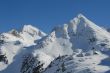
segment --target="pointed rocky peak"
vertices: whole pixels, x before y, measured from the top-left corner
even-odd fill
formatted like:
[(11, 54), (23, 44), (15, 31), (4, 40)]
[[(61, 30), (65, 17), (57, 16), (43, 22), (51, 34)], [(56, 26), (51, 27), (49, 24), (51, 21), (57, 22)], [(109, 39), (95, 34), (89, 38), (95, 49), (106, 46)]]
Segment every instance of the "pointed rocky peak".
[(46, 34), (37, 28), (31, 25), (24, 25), (22, 32), (26, 32), (30, 34), (32, 36), (36, 35), (41, 36), (45, 36)]
[(90, 20), (86, 18), (83, 14), (78, 14), (75, 18), (70, 21), (70, 23), (75, 24), (77, 24), (81, 22), (85, 23), (86, 22), (90, 21)]
[(19, 39), (21, 39), (20, 33), (15, 29), (12, 29), (11, 31), (3, 33), (0, 35), (0, 39), (1, 39), (8, 42), (15, 41)]
[(23, 30), (24, 32), (28, 32), (32, 30), (34, 31), (38, 31), (40, 30), (31, 25), (24, 25)]
[(80, 15), (79, 13), (77, 17), (80, 18), (87, 19), (84, 15), (80, 13)]
[[(71, 42), (75, 45), (74, 48), (81, 48), (85, 50), (86, 49), (84, 48), (89, 49), (89, 47), (93, 45), (94, 43), (95, 45), (94, 46), (96, 47), (101, 45), (103, 43), (101, 42), (105, 43), (109, 43), (107, 45), (107, 47), (110, 46), (109, 44), (110, 42), (109, 38), (109, 34), (106, 30), (99, 26), (94, 23), (85, 17), (84, 15), (80, 14), (72, 20), (70, 22), (68, 28), (68, 32), (71, 39), (73, 39), (75, 40)], [(92, 43), (92, 45), (90, 44), (87, 43)], [(84, 41), (82, 43), (79, 42)], [(81, 45), (78, 44), (80, 43)], [(98, 45), (99, 43), (100, 45)]]
[(68, 38), (68, 24), (64, 24), (63, 26), (56, 26), (53, 30), (55, 33), (56, 37), (60, 38), (58, 37)]
[(46, 43), (52, 42), (51, 43), (55, 41), (56, 37), (56, 34), (54, 30), (53, 32), (52, 32), (43, 40), (45, 40), (45, 44)]
[[(91, 22), (90, 25), (91, 25), (92, 22), (88, 20), (84, 15), (80, 14), (78, 15), (73, 19), (69, 22), (71, 23), (65, 24), (62, 26), (58, 26), (53, 29), (54, 30), (57, 37), (62, 37), (68, 39), (66, 38), (70, 38), (69, 37), (68, 33), (72, 33), (72, 35), (76, 34), (77, 30), (80, 30), (81, 28), (81, 32), (83, 28), (84, 30), (86, 26), (89, 25), (89, 22)], [(93, 23), (93, 25), (94, 25), (94, 24)]]
[(54, 30), (52, 33), (51, 31), (50, 37), (52, 38), (56, 38), (56, 35)]
[(12, 34), (13, 36), (20, 37), (19, 32), (15, 29), (11, 29), (13, 30), (9, 31), (9, 34)]
[(49, 35), (42, 37), (42, 39), (36, 41), (38, 45), (39, 48), (43, 48), (49, 45), (50, 44), (51, 44), (56, 40), (56, 36), (55, 31), (52, 31)]
[(88, 30), (89, 31), (90, 30), (95, 31), (102, 30), (102, 28), (97, 25), (84, 16), (85, 15), (80, 14), (79, 15), (75, 17), (75, 18), (71, 20), (68, 26), (68, 30), (71, 32), (72, 30), (75, 34), (78, 30), (78, 32), (84, 30)]

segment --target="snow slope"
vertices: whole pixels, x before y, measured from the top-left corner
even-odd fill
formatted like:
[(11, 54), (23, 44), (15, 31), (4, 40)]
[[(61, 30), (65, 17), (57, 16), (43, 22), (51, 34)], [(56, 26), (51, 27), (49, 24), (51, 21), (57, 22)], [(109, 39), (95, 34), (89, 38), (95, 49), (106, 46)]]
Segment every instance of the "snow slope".
[(15, 30), (11, 30), (10, 32), (1, 34), (0, 39), (1, 40), (3, 41), (1, 42), (0, 43), (0, 50), (1, 50), (0, 52), (2, 52), (2, 54), (6, 54), (6, 56), (8, 60), (8, 64), (3, 63), (5, 62), (0, 62), (0, 73), (19, 73), (21, 68), (21, 64), (23, 59), (22, 60), (23, 55), (24, 55), (29, 52), (31, 53), (30, 51), (32, 50), (24, 48), (27, 47), (34, 45), (36, 44), (34, 42), (39, 39), (47, 35), (38, 29), (30, 25), (25, 25), (22, 31), (20, 32), (19, 32)]
[[(110, 69), (110, 68), (106, 66), (98, 65), (102, 59), (106, 58), (108, 56), (100, 54), (99, 55), (95, 55), (80, 57), (74, 56), (74, 57), (71, 55), (66, 55), (57, 57), (55, 60), (50, 63), (50, 64), (44, 72), (45, 73), (104, 73)], [(98, 58), (98, 62), (97, 60)]]

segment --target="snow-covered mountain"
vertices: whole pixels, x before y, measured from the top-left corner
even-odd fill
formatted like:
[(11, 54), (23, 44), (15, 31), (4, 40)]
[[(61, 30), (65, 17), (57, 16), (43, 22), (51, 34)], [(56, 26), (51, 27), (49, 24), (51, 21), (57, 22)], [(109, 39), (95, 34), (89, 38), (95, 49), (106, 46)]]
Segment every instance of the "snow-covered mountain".
[(101, 47), (108, 48), (110, 47), (110, 39), (109, 35), (110, 35), (106, 30), (100, 27), (86, 18), (86, 17), (81, 14), (80, 13), (77, 17), (72, 20), (71, 20), (69, 24), (65, 24), (63, 27), (59, 27), (55, 28), (56, 33), (58, 37), (66, 38), (70, 38), (69, 39), (73, 45), (73, 49), (77, 48), (81, 49), (85, 49), (83, 51), (89, 50), (93, 48), (93, 47), (99, 49), (103, 48)]
[[(25, 50), (25, 47), (30, 47), (28, 46), (36, 45), (35, 41), (40, 39), (45, 36), (46, 36), (46, 34), (37, 28), (34, 27), (30, 25), (26, 25), (22, 28), (24, 29), (20, 32), (18, 32), (18, 31), (14, 29), (6, 33), (2, 33), (0, 36), (0, 56), (1, 54), (0, 59), (1, 57), (0, 61), (1, 59), (0, 66), (0, 73), (19, 73), (20, 67), (21, 69), (20, 65), (21, 67), (20, 63), (22, 62), (22, 58), (25, 53), (26, 52), (28, 51), (29, 53), (29, 50)], [(4, 58), (5, 59), (9, 60), (8, 61), (8, 64), (5, 64)], [(2, 56), (5, 55), (5, 57)]]
[[(109, 73), (110, 69), (109, 57), (110, 55), (110, 33), (106, 30), (87, 19), (86, 17), (81, 14), (78, 15), (78, 16), (71, 20), (68, 24), (64, 24), (63, 26), (58, 26), (52, 29), (52, 32), (49, 34), (48, 35), (43, 32), (40, 30), (30, 25), (25, 25), (22, 31), (20, 32), (13, 30), (7, 33), (2, 33), (0, 39), (1, 37), (0, 44), (1, 42), (0, 48), (3, 53), (6, 57), (6, 62), (3, 62), (4, 60), (0, 62), (0, 73)], [(8, 64), (7, 62), (8, 59)]]
[(30, 25), (24, 25), (23, 30), (20, 32), (16, 31), (18, 30), (13, 29), (7, 33), (2, 33), (1, 36), (1, 41), (3, 38), (4, 41), (9, 42), (18, 41), (22, 43), (22, 44), (26, 46), (26, 45), (29, 46), (33, 44), (35, 44), (34, 41), (40, 39), (44, 36), (46, 36), (46, 34), (38, 29), (39, 28), (36, 28)]

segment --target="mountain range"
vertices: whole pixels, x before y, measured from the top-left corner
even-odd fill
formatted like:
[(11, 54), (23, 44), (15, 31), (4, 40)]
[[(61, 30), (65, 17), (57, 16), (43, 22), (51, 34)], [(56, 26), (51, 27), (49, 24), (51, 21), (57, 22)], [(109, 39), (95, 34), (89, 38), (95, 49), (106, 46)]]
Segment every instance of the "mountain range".
[(68, 23), (63, 25), (54, 27), (51, 32), (52, 33), (47, 34), (42, 31), (39, 29), (31, 25), (24, 25), (23, 29), (20, 31), (13, 29), (11, 31), (0, 34), (0, 73), (110, 73), (110, 32), (109, 32), (105, 29), (97, 25), (81, 14), (78, 15)]

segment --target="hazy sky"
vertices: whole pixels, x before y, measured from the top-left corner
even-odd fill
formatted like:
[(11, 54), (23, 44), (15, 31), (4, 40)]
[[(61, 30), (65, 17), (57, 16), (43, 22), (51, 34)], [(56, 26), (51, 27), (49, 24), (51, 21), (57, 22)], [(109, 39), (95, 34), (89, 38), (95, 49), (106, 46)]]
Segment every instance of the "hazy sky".
[(48, 33), (53, 27), (57, 25), (61, 25), (65, 23), (68, 23), (69, 21), (80, 13), (81, 13), (98, 25), (103, 26), (110, 26), (110, 0), (0, 0), (0, 32), (4, 32), (8, 31), (13, 28), (17, 29), (21, 29), (22, 28), (24, 24), (32, 24), (32, 25), (37, 27), (45, 32), (47, 32)]

